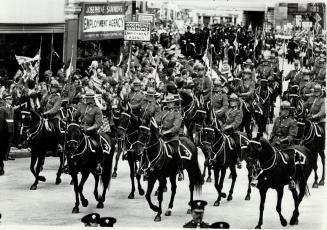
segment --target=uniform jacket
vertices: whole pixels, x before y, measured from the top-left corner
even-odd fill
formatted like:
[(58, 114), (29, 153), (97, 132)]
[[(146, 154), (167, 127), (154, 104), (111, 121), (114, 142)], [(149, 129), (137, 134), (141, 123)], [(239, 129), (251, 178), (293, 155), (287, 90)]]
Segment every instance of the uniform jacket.
[(146, 120), (154, 116), (155, 116), (156, 113), (160, 112), (160, 107), (155, 99), (153, 102), (146, 99), (141, 102), (140, 115), (141, 115), (140, 117), (143, 124), (143, 120)]
[(49, 117), (52, 118), (59, 118), (60, 116), (59, 114), (61, 106), (61, 97), (59, 93), (54, 93), (56, 94), (52, 94), (48, 97), (47, 102), (45, 106), (45, 112), (48, 112)]
[(302, 78), (302, 74), (300, 70), (299, 71), (293, 70), (291, 70), (287, 75), (285, 78), (286, 81), (289, 80), (292, 82), (296, 82), (294, 83), (299, 84)]
[(237, 130), (241, 123), (243, 118), (243, 114), (241, 110), (237, 107), (235, 108), (230, 108), (226, 113), (226, 120), (225, 125), (231, 125), (235, 131), (236, 130)]
[(213, 109), (216, 114), (218, 117), (222, 116), (227, 112), (228, 108), (228, 99), (226, 94), (224, 93), (214, 93), (212, 99), (212, 103)]
[(164, 110), (162, 111), (161, 111), (155, 115), (155, 118), (157, 122), (161, 127), (162, 132), (167, 131), (171, 132), (170, 133), (167, 137), (163, 137), (167, 140), (178, 140), (179, 138), (179, 132), (182, 122), (182, 118), (181, 113), (175, 110)]
[(277, 117), (274, 123), (273, 128), (271, 134), (272, 137), (278, 137), (281, 139), (288, 137), (289, 142), (292, 142), (295, 136), (296, 137), (297, 136), (298, 128), (297, 123), (295, 119), (291, 117), (284, 118), (280, 117)]
[(240, 87), (240, 91), (238, 92), (242, 93), (246, 93), (246, 95), (241, 97), (244, 98), (245, 101), (250, 102), (250, 101), (253, 97), (253, 96), (255, 89), (255, 85), (254, 81), (250, 80), (251, 81), (241, 81), (241, 83), (239, 87)]
[(134, 109), (139, 109), (144, 98), (144, 94), (141, 92), (131, 91), (128, 96), (128, 100), (130, 103), (131, 107), (134, 111)]
[(81, 125), (86, 127), (87, 128), (93, 126), (95, 123), (97, 127), (95, 131), (93, 132), (96, 132), (102, 125), (102, 121), (103, 117), (101, 109), (95, 105), (93, 105), (89, 106), (83, 103), (79, 103), (78, 107), (79, 108), (75, 111), (74, 116), (75, 119), (80, 118), (81, 124)]
[(308, 109), (315, 120), (322, 121), (325, 117), (326, 115), (324, 98), (322, 97), (310, 97), (306, 103), (305, 102), (304, 107)]
[(210, 228), (210, 225), (209, 224), (202, 221), (200, 224), (197, 223), (192, 220), (192, 221), (189, 222), (184, 225), (183, 228), (198, 228), (196, 227), (205, 228)]

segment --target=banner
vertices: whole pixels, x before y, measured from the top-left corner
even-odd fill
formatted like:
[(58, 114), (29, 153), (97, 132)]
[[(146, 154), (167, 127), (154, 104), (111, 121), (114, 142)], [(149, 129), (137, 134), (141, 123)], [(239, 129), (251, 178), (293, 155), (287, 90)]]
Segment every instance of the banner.
[(154, 14), (146, 14), (140, 13), (138, 14), (137, 15), (137, 21), (140, 22), (146, 22), (150, 23), (154, 25)]
[(79, 39), (84, 40), (95, 40), (112, 39), (123, 38), (124, 33), (125, 15), (125, 3), (109, 3), (97, 4), (85, 3), (82, 10), (80, 20), (80, 24)]
[(138, 22), (126, 22), (125, 25), (124, 40), (131, 41), (150, 41), (151, 32), (151, 28), (150, 23)]

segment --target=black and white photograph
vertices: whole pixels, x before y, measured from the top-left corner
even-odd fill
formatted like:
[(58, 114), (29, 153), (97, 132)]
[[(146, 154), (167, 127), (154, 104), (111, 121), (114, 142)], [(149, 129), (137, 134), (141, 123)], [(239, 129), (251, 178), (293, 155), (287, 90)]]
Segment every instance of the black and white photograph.
[(327, 35), (326, 2), (312, 0), (99, 0), (0, 0), (0, 229), (83, 229), (87, 227), (111, 227), (121, 229), (171, 229), (194, 228), (232, 229), (327, 229), (327, 186), (325, 182), (325, 147)]

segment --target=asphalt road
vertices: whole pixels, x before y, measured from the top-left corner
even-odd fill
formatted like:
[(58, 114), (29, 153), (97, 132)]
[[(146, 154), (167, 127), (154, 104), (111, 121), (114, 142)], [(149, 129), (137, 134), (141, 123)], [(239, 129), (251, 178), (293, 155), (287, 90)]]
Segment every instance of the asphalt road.
[[(90, 177), (85, 186), (84, 193), (89, 202), (89, 206), (85, 208), (80, 206), (80, 214), (72, 214), (72, 209), (75, 201), (73, 188), (70, 184), (70, 175), (62, 175), (62, 184), (55, 186), (55, 176), (59, 163), (58, 159), (50, 157), (45, 160), (44, 169), (42, 173), (48, 180), (44, 183), (40, 182), (37, 191), (29, 191), (34, 179), (29, 170), (29, 158), (22, 158), (11, 161), (5, 162), (6, 175), (0, 177), (0, 211), (2, 215), (0, 227), (15, 225), (22, 226), (32, 226), (36, 225), (43, 226), (82, 226), (80, 219), (85, 215), (92, 212), (97, 212), (102, 216), (114, 216), (117, 220), (116, 227), (124, 227), (179, 228), (192, 218), (186, 213), (189, 196), (187, 175), (184, 181), (178, 182), (174, 208), (171, 217), (162, 216), (162, 222), (154, 222), (155, 213), (149, 208), (144, 197), (137, 194), (133, 200), (127, 199), (130, 189), (129, 168), (126, 160), (119, 163), (118, 178), (112, 180), (109, 191), (107, 195), (104, 209), (96, 209), (96, 202), (93, 195), (94, 178)], [(217, 196), (213, 183), (205, 183), (201, 194), (196, 194), (195, 198), (207, 200), (208, 204), (205, 210), (204, 221), (210, 223), (218, 221), (226, 221), (234, 228), (243, 228), (247, 229), (255, 227), (258, 221), (259, 213), (259, 194), (257, 189), (253, 188), (250, 202), (244, 200), (247, 188), (247, 172), (243, 161), (243, 169), (237, 169), (238, 175), (232, 201), (222, 200), (220, 207), (214, 207), (213, 204)], [(292, 229), (326, 229), (327, 224), (325, 200), (327, 199), (326, 186), (312, 189), (313, 173), (309, 180), (310, 196), (305, 197), (300, 207), (299, 225)], [(277, 229), (281, 228), (277, 212), (275, 211), (277, 196), (275, 191), (269, 190), (267, 194), (267, 198), (265, 207), (263, 228)], [(294, 206), (291, 194), (286, 185), (282, 207), (282, 213), (289, 222)], [(170, 185), (168, 182), (168, 192), (164, 194), (163, 211), (167, 210), (170, 194)], [(224, 192), (228, 192), (231, 182), (227, 175), (224, 186)], [(199, 159), (201, 167), (203, 164), (203, 155), (199, 154)], [(142, 182), (142, 187), (146, 189), (146, 182)], [(285, 65), (286, 73), (291, 66)], [(156, 203), (156, 196), (151, 199)], [(318, 164), (320, 175), (321, 164)], [(272, 129), (270, 124), (268, 130)]]

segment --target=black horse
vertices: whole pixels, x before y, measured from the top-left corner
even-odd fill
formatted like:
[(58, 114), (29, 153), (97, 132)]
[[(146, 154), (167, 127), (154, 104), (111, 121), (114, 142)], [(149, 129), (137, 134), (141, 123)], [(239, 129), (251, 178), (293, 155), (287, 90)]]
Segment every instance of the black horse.
[[(318, 188), (318, 185), (324, 186), (325, 174), (325, 135), (324, 130), (321, 130), (321, 127), (313, 121), (308, 120), (305, 122), (304, 129), (302, 139), (302, 144), (305, 146), (310, 150), (313, 155), (315, 163), (314, 166), (315, 178), (313, 186), (313, 188)], [(322, 169), (322, 175), (321, 179), (318, 184), (317, 166), (318, 154), (319, 154), (321, 159), (323, 168)], [(324, 124), (321, 126), (324, 127)]]
[[(110, 183), (112, 170), (113, 156), (115, 150), (115, 146), (111, 138), (104, 133), (100, 133), (100, 143), (95, 143), (84, 133), (79, 125), (75, 123), (72, 123), (67, 126), (66, 136), (65, 151), (69, 168), (69, 174), (71, 175), (74, 186), (75, 196), (75, 205), (72, 211), (74, 213), (79, 213), (79, 195), (83, 207), (88, 207), (88, 201), (83, 194), (83, 187), (90, 173), (92, 173), (95, 179), (94, 195), (97, 202), (98, 200), (97, 208), (102, 209), (104, 205), (106, 193)], [(103, 151), (103, 171), (101, 176), (94, 173), (97, 164), (95, 154), (96, 144), (101, 144)], [(102, 195), (99, 197), (98, 190), (99, 179), (100, 179), (103, 187)], [(79, 171), (82, 175), (80, 182), (78, 183), (78, 176)]]
[[(241, 160), (246, 160), (247, 154), (243, 147), (245, 146), (248, 141), (245, 134), (234, 134), (238, 137), (232, 140), (217, 127), (211, 126), (213, 127), (206, 127), (202, 130), (201, 137), (201, 143), (203, 146), (204, 153), (206, 157), (206, 163), (209, 167), (213, 167), (215, 178), (215, 187), (218, 193), (218, 199), (214, 202), (214, 206), (219, 206), (220, 204), (221, 198), (226, 198), (226, 194), (222, 192), (224, 180), (227, 168), (230, 168), (232, 180), (232, 182), (227, 199), (228, 201), (232, 200), (232, 196), (237, 176), (236, 169), (235, 167), (237, 162), (237, 149), (241, 150), (240, 156)], [(250, 176), (249, 179), (249, 183), (247, 193), (245, 200), (250, 200), (250, 195), (251, 191), (250, 184)]]
[[(314, 160), (309, 149), (303, 146), (294, 146), (281, 152), (281, 151), (272, 147), (267, 141), (261, 137), (259, 141), (250, 141), (248, 148), (248, 161), (250, 166), (253, 185), (256, 185), (259, 190), (261, 199), (260, 202), (260, 213), (258, 225), (255, 228), (260, 229), (263, 223), (263, 214), (267, 190), (271, 188), (276, 190), (278, 198), (277, 202), (276, 211), (278, 212), (281, 224), (285, 227), (287, 223), (281, 212), (281, 204), (285, 185), (289, 183), (291, 176), (297, 185), (291, 189), (295, 205), (292, 217), (290, 221), (290, 225), (297, 225), (298, 223), (299, 212), (298, 208), (303, 198), (308, 192), (307, 181), (311, 173), (314, 164)], [(299, 194), (296, 188), (297, 186), (299, 189)], [(294, 160), (295, 164), (290, 163)]]
[[(34, 182), (30, 188), (30, 190), (36, 190), (39, 181), (43, 182), (47, 181), (45, 177), (39, 175), (42, 169), (47, 152), (56, 152), (58, 145), (58, 139), (54, 130), (54, 127), (51, 127), (51, 125), (45, 118), (41, 117), (38, 113), (31, 109), (30, 111), (26, 111), (23, 119), (23, 123), (28, 127), (28, 135), (29, 133), (28, 141), (28, 145), (31, 150), (31, 156), (30, 169), (35, 178)], [(63, 154), (60, 154), (60, 164), (57, 172), (56, 181), (57, 185), (61, 183), (61, 179), (60, 177), (62, 173), (63, 163)]]
[(180, 90), (179, 93), (181, 100), (181, 104), (183, 117), (183, 121), (186, 127), (187, 131), (186, 137), (187, 136), (190, 138), (193, 143), (197, 144), (198, 142), (198, 136), (199, 132), (203, 125), (207, 112), (208, 111), (205, 111), (200, 108), (200, 104), (198, 100), (195, 95), (190, 94), (186, 91)]
[[(171, 189), (172, 193), (168, 208), (165, 215), (170, 217), (173, 206), (177, 186), (176, 183), (176, 177), (178, 173), (178, 163), (174, 160), (169, 144), (165, 143), (160, 136), (159, 128), (155, 120), (151, 118), (150, 128), (141, 126), (139, 131), (138, 140), (136, 144), (136, 151), (143, 154), (147, 160), (147, 162), (142, 161), (142, 165), (147, 165), (147, 168), (142, 170), (148, 172), (148, 185), (146, 195), (147, 202), (152, 210), (158, 213), (153, 221), (161, 221), (163, 194), (167, 182), (166, 178), (169, 177), (171, 184)], [(188, 173), (189, 181), (190, 201), (193, 201), (193, 197), (194, 189), (199, 192), (202, 190), (202, 177), (198, 162), (197, 148), (187, 137), (180, 137), (179, 152), (188, 152), (189, 155), (181, 156), (182, 160), (182, 169), (186, 169)], [(159, 181), (158, 200), (159, 206), (154, 205), (151, 200), (151, 195), (154, 185), (157, 180)], [(189, 209), (187, 213), (191, 213)]]
[(141, 176), (139, 173), (136, 173), (138, 170), (137, 162), (139, 162), (142, 156), (135, 152), (135, 144), (138, 138), (138, 129), (140, 124), (137, 117), (133, 114), (129, 105), (127, 111), (121, 113), (120, 118), (119, 125), (117, 129), (117, 138), (123, 140), (126, 147), (126, 154), (130, 169), (130, 176), (132, 187), (130, 194), (128, 195), (128, 199), (134, 199), (135, 187), (134, 177), (136, 177), (138, 185), (138, 190), (140, 195), (143, 196), (145, 192), (142, 187), (140, 180)]

